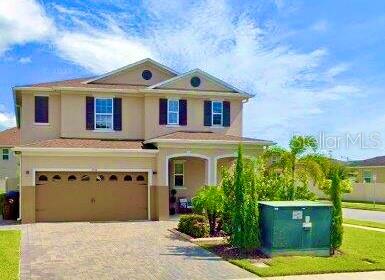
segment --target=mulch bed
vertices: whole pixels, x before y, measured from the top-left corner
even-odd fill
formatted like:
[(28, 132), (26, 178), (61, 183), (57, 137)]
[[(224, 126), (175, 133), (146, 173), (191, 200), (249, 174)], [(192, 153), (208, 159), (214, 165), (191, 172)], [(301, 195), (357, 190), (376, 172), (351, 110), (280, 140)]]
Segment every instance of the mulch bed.
[(209, 246), (208, 249), (217, 255), (225, 259), (242, 259), (246, 258), (252, 260), (257, 260), (263, 261), (269, 259), (258, 249), (250, 250), (246, 251), (235, 248), (228, 244), (221, 244), (219, 245)]

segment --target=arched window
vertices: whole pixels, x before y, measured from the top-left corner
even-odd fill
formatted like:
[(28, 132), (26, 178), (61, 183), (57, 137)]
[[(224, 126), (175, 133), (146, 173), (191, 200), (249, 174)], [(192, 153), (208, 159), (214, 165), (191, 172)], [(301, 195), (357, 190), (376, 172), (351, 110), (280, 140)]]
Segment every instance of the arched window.
[(40, 175), (38, 179), (39, 181), (43, 182), (47, 182), (48, 181), (48, 177), (45, 175)]
[(89, 175), (83, 175), (82, 174), (81, 181), (90, 181), (90, 179)]
[(139, 174), (136, 178), (136, 181), (144, 181), (144, 176), (140, 175)]
[(54, 175), (52, 178), (53, 181), (56, 182), (61, 180), (61, 177), (58, 175)]
[(128, 175), (127, 174), (124, 178), (124, 181), (132, 181), (132, 176)]
[(118, 179), (116, 175), (112, 175), (109, 177), (109, 181), (117, 181)]
[(75, 175), (71, 175), (68, 177), (68, 181), (76, 181), (76, 179), (77, 179)]
[(102, 175), (97, 175), (96, 177), (96, 181), (99, 182), (104, 181), (105, 177)]

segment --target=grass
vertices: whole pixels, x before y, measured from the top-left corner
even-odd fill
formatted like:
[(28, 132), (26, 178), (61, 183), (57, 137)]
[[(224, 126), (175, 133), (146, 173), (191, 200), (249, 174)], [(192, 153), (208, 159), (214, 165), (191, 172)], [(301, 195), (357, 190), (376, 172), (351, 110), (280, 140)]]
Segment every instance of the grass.
[(373, 204), (374, 203), (367, 202), (343, 201), (342, 203), (342, 207), (344, 208), (359, 209), (364, 210), (381, 211), (385, 212), (385, 204), (381, 203), (376, 203), (375, 208)]
[(344, 218), (343, 221), (344, 223), (349, 224), (362, 226), (378, 228), (383, 229), (385, 229), (385, 223), (374, 222), (370, 221), (358, 220), (354, 219), (350, 219)]
[(1, 230), (0, 233), (0, 280), (6, 279), (8, 280), (19, 279), (19, 271), (20, 249), (20, 235), (21, 237), (20, 231), (12, 230)]
[[(341, 249), (341, 253), (331, 257), (294, 256), (281, 256), (272, 258), (265, 261), (270, 267), (263, 268), (255, 266), (249, 259), (229, 259), (230, 262), (262, 277), (290, 275), (305, 274), (331, 273), (336, 272), (349, 272), (364, 271), (385, 270), (385, 256), (384, 252), (385, 244), (385, 233), (355, 228), (344, 227), (344, 241)], [(208, 245), (203, 247), (212, 250)]]

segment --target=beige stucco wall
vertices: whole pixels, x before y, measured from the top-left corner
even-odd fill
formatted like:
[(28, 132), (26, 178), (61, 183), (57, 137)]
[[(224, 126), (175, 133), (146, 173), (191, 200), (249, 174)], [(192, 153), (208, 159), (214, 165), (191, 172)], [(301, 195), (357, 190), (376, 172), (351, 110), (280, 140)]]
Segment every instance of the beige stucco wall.
[[(214, 127), (204, 126), (204, 100), (211, 98), (182, 97), (187, 100), (187, 126), (179, 126), (159, 125), (159, 97), (145, 96), (145, 117), (144, 121), (145, 125), (145, 139), (148, 139), (176, 131), (211, 131), (224, 134), (240, 136), (242, 135), (242, 112), (243, 104), (240, 99), (234, 99), (228, 100), (231, 102), (230, 109), (230, 127)], [(181, 98), (175, 95), (170, 95), (165, 98)], [(223, 100), (222, 98), (217, 100)]]
[[(202, 186), (206, 185), (206, 177), (207, 179), (206, 168), (207, 160), (202, 159), (198, 158), (188, 157), (181, 157), (173, 159), (169, 163), (170, 167), (169, 178), (170, 189), (176, 189), (177, 193), (176, 194), (176, 198), (185, 197), (190, 199), (194, 197), (196, 193)], [(183, 161), (184, 165), (184, 187), (174, 187), (174, 161)]]
[[(122, 131), (102, 132), (94, 130), (86, 130), (86, 95), (73, 93), (73, 94), (64, 93), (66, 94), (62, 94), (61, 103), (61, 118), (62, 122), (61, 129), (61, 137), (94, 138), (137, 139), (143, 139), (144, 135), (144, 116), (143, 111), (144, 105), (144, 101), (143, 97), (136, 97), (121, 95), (122, 101)], [(115, 95), (101, 94), (92, 94), (92, 93), (87, 96), (102, 97), (115, 97)]]
[[(124, 71), (112, 76), (107, 77), (103, 79), (95, 81), (94, 83), (107, 84), (118, 84), (123, 85), (121, 84), (136, 85), (145, 85), (150, 86), (169, 79), (174, 77), (170, 74), (160, 70), (149, 63), (145, 63), (127, 71)], [(142, 75), (143, 70), (150, 70), (152, 73), (152, 78), (149, 80), (143, 80)]]
[[(229, 89), (219, 85), (207, 79), (201, 75), (199, 74), (193, 74), (195, 75), (190, 75), (178, 80), (171, 82), (166, 85), (160, 87), (158, 88), (167, 89), (181, 89), (188, 90), (207, 91), (213, 91), (228, 92), (232, 91)], [(201, 81), (201, 82), (199, 87), (192, 87), (191, 84), (191, 78), (195, 76), (199, 77)]]
[(353, 168), (357, 174), (357, 183), (363, 183), (363, 177), (364, 171), (369, 171), (373, 174), (371, 175), (376, 175), (376, 182), (379, 183), (385, 183), (385, 166), (381, 167), (367, 167)]
[[(17, 176), (18, 159), (12, 151), (11, 152), (12, 147), (7, 147), (9, 148), (0, 148), (0, 177), (16, 178)], [(9, 151), (9, 160), (3, 160), (2, 157), (2, 150), (4, 149), (8, 149)]]
[[(167, 168), (169, 159), (176, 157), (186, 156), (191, 157), (203, 157), (204, 159), (208, 159), (208, 174), (207, 183), (214, 186), (217, 182), (217, 159), (225, 157), (235, 157), (238, 145), (218, 145), (220, 144), (213, 145), (175, 144), (172, 146), (166, 146), (162, 145), (158, 147), (159, 151), (157, 158), (157, 180), (156, 184), (160, 186), (167, 186), (169, 182), (168, 177)], [(244, 145), (244, 154), (248, 156), (258, 156), (263, 152), (262, 146), (252, 145)]]
[[(21, 144), (32, 142), (37, 140), (46, 139), (50, 139), (59, 137), (60, 133), (61, 116), (60, 99), (60, 95), (56, 94), (49, 95), (49, 124), (35, 124), (35, 113), (34, 96), (40, 94), (27, 93), (23, 93), (22, 96), (21, 123)], [(44, 95), (43, 93), (40, 95)]]

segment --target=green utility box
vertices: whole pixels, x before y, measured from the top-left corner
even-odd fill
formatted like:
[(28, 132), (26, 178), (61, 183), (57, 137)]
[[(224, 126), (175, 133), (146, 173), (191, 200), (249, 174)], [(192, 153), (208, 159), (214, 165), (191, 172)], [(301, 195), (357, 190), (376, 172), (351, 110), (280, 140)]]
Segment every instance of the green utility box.
[(330, 203), (307, 201), (265, 201), (259, 203), (262, 244), (262, 250), (267, 256), (284, 255), (305, 255), (330, 256), (331, 223), (332, 217), (332, 206)]

